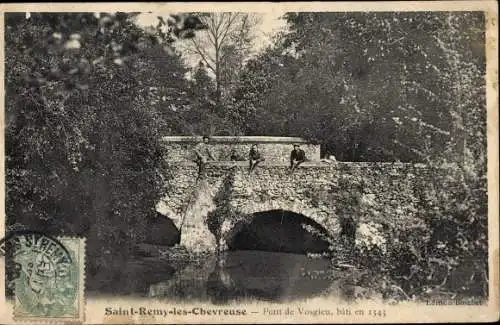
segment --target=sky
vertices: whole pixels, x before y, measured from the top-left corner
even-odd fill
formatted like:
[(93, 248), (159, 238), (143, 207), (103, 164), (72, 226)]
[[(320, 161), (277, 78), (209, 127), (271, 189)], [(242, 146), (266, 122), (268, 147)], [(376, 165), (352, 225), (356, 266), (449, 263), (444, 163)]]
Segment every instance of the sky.
[[(256, 37), (253, 52), (257, 53), (272, 43), (272, 36), (281, 30), (285, 29), (286, 25), (286, 22), (280, 18), (284, 13), (268, 11), (261, 13), (262, 17), (262, 23), (258, 26), (258, 30), (256, 32)], [(136, 24), (141, 27), (146, 28), (144, 27), (152, 26), (157, 24), (157, 16), (161, 15), (157, 13), (141, 13), (136, 19)], [(199, 58), (192, 58), (192, 60), (186, 60), (187, 63), (194, 66), (199, 62)], [(166, 16), (164, 12), (160, 14), (165, 17)]]

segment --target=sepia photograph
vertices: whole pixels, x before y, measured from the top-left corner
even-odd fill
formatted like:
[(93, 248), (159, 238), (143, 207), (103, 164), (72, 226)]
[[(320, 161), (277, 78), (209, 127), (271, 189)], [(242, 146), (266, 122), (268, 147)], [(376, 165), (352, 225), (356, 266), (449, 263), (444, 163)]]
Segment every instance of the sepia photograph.
[(256, 4), (247, 8), (235, 3), (216, 9), (202, 4), (183, 7), (111, 6), (53, 7), (2, 7), (3, 83), (3, 214), (0, 247), (2, 264), (0, 314), (1, 323), (24, 321), (95, 323), (172, 323), (391, 322), (398, 319), (398, 308), (415, 305), (430, 313), (419, 321), (440, 319), (440, 309), (451, 321), (471, 310), (471, 321), (498, 320), (498, 155), (498, 106), (497, 35), (487, 30), (499, 22), (491, 1), (476, 1), (488, 5), (474, 9), (430, 9), (395, 10), (390, 2), (376, 10), (322, 9), (309, 5), (287, 8), (286, 4)]

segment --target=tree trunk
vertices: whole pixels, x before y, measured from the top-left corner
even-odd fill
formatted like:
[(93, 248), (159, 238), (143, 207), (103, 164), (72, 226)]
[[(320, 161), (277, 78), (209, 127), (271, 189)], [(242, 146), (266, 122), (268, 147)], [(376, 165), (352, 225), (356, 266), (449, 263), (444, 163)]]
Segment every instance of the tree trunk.
[(220, 78), (220, 71), (218, 66), (216, 69), (216, 102), (218, 107), (221, 101), (221, 95)]
[(217, 108), (219, 109), (220, 104), (221, 100), (221, 95), (220, 74), (220, 48), (219, 50), (220, 43), (219, 45), (218, 40), (216, 37), (215, 42), (215, 66), (216, 96), (216, 100)]

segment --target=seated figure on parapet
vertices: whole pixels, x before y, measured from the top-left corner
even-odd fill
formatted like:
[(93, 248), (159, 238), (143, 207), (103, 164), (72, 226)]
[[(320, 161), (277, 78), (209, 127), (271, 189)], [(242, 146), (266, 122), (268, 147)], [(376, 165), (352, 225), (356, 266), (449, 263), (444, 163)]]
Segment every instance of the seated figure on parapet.
[(206, 136), (203, 136), (202, 142), (198, 143), (194, 148), (194, 151), (196, 156), (195, 160), (198, 166), (198, 178), (199, 180), (201, 176), (205, 169), (206, 163), (209, 161), (214, 161), (215, 159), (208, 146), (209, 141), (209, 137), (205, 135)]
[(260, 153), (258, 149), (257, 144), (253, 144), (251, 147), (249, 154), (249, 174), (252, 173), (252, 172), (257, 165), (265, 160), (261, 153)]
[(299, 144), (294, 144), (294, 148), (291, 152), (290, 157), (290, 171), (293, 172), (296, 167), (297, 167), (305, 161), (306, 161), (305, 151), (301, 149)]

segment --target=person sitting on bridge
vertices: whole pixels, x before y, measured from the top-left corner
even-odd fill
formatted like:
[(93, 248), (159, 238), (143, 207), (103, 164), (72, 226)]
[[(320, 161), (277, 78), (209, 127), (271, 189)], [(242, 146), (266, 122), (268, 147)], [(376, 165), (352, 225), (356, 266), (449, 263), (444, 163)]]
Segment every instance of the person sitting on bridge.
[(300, 148), (299, 144), (295, 144), (290, 156), (290, 168), (291, 172), (293, 172), (295, 168), (299, 166), (301, 164), (306, 160), (305, 152)]
[(251, 147), (249, 154), (249, 174), (252, 173), (252, 172), (257, 165), (258, 164), (265, 160), (262, 156), (258, 149), (257, 144), (253, 144)]
[(209, 137), (205, 135), (206, 136), (203, 136), (202, 142), (198, 143), (194, 148), (195, 156), (196, 154), (196, 158), (195, 160), (198, 166), (198, 179), (200, 178), (205, 169), (207, 162), (211, 160), (214, 161), (215, 159), (208, 146), (209, 141)]

